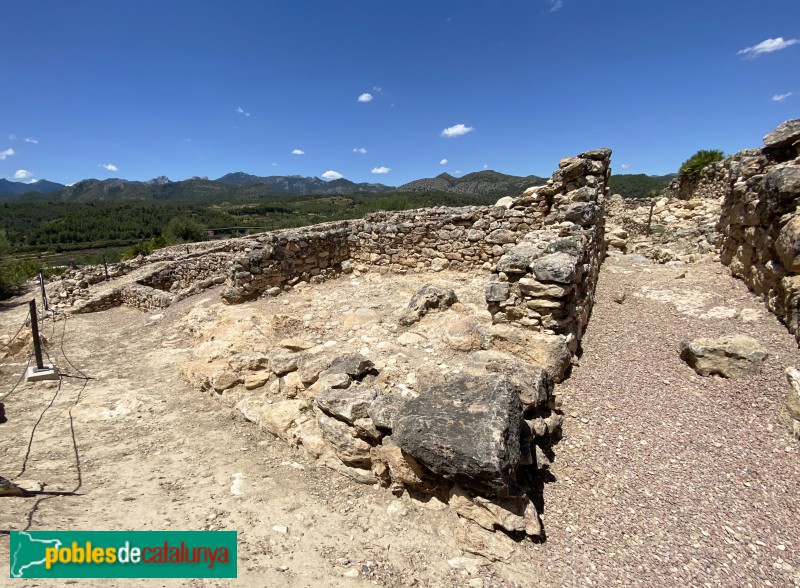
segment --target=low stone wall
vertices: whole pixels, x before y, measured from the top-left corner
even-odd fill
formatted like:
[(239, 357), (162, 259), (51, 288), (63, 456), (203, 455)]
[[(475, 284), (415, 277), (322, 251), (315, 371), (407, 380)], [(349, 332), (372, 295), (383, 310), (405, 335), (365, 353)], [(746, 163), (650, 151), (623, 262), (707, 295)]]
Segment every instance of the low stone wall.
[(702, 197), (678, 198), (673, 192), (658, 199), (624, 199), (619, 195), (612, 195), (606, 203), (606, 244), (609, 251), (639, 254), (659, 263), (677, 261), (691, 263), (718, 257), (721, 240), (717, 227), (721, 212), (722, 192), (712, 193), (701, 183), (699, 192)]
[[(800, 196), (800, 119), (785, 122), (763, 138), (765, 146), (760, 149), (743, 151), (707, 168), (696, 179), (689, 182), (674, 182), (666, 192), (674, 198), (662, 199), (657, 206), (684, 206), (683, 219), (671, 211), (687, 231), (685, 257), (690, 261), (693, 255), (708, 253), (708, 245), (719, 246), (719, 260), (729, 267), (733, 275), (742, 279), (754, 293), (762, 296), (767, 307), (783, 321), (800, 342)], [(610, 218), (617, 223), (621, 217), (623, 230), (629, 226), (632, 215), (640, 222), (642, 213), (617, 215), (613, 206)], [(710, 223), (715, 214), (717, 201), (720, 205), (715, 230), (711, 232)], [(691, 245), (692, 238), (698, 239), (693, 252)], [(674, 249), (675, 234), (668, 245)]]
[(486, 292), (486, 300), (494, 323), (511, 323), (549, 334), (564, 335), (571, 352), (576, 351), (592, 308), (597, 277), (605, 249), (603, 205), (607, 190), (611, 150), (600, 149), (562, 160), (557, 171), (546, 185), (528, 189), (514, 204), (531, 203), (544, 203), (548, 212), (540, 229), (527, 232), (521, 241), (500, 257), (490, 277)]

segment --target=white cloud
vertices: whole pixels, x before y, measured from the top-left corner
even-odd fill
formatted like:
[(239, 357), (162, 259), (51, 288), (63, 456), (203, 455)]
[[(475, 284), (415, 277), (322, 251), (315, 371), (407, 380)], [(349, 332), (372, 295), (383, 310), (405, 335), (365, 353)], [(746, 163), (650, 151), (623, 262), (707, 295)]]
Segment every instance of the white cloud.
[(365, 154), (367, 153), (367, 149), (362, 147), (358, 148), (354, 148), (353, 151), (355, 153)]
[(0, 160), (5, 160), (7, 157), (15, 154), (15, 151), (11, 148), (8, 149), (4, 151), (0, 151)]
[(447, 138), (451, 138), (461, 136), (466, 134), (475, 130), (475, 128), (466, 126), (463, 124), (456, 124), (456, 125), (446, 128), (441, 132), (441, 136)]
[(37, 140), (34, 138), (25, 138), (24, 141), (28, 143), (37, 144), (38, 144), (38, 140)]
[(741, 50), (737, 52), (737, 55), (743, 55), (749, 58), (754, 58), (766, 53), (770, 53), (776, 51), (784, 49), (795, 44), (800, 43), (800, 40), (796, 39), (792, 39), (784, 40), (781, 36), (773, 39), (767, 39), (758, 44)]
[(369, 93), (362, 93), (362, 94), (358, 96), (357, 101), (363, 103), (367, 103), (373, 100), (373, 96)]
[(274, 162), (271, 165), (275, 167), (279, 166), (279, 164)]
[(20, 169), (15, 172), (14, 177), (15, 179), (22, 180), (26, 180), (31, 178), (35, 175), (34, 174), (28, 170)]
[(118, 171), (118, 167), (113, 164), (110, 163), (106, 164), (98, 164), (98, 168), (99, 167), (103, 168), (109, 171), (115, 172)]
[(305, 155), (305, 153), (303, 150), (299, 149), (293, 149), (291, 153), (294, 155)]
[(793, 92), (787, 92), (789, 93), (781, 94), (777, 94), (772, 96), (772, 101), (780, 103), (784, 101), (787, 98), (793, 95)]
[(483, 167), (483, 169), (488, 169), (489, 165), (488, 167), (488, 164), (484, 164)]
[(379, 94), (383, 92), (383, 88), (378, 86), (373, 86), (372, 90)]
[(8, 137), (9, 140), (15, 140), (17, 139), (16, 135), (12, 134), (11, 133)]
[(442, 165), (446, 165), (448, 162), (449, 161), (445, 158), (439, 162), (441, 166)]
[(246, 111), (240, 106), (238, 106), (236, 110), (237, 113), (242, 114), (246, 117), (248, 117), (252, 114), (251, 113)]
[(623, 164), (620, 166), (622, 170), (626, 170), (630, 168), (630, 165), (628, 164)]
[(461, 170), (455, 170), (454, 174), (460, 174), (462, 173)]
[(329, 170), (322, 174), (322, 177), (326, 179), (333, 180), (340, 179), (344, 177), (342, 174), (336, 171), (332, 170)]
[(551, 6), (549, 12), (551, 13), (556, 12), (559, 10), (563, 7), (563, 1), (561, 0), (548, 0)]
[(392, 169), (384, 166), (379, 166), (381, 167), (374, 167), (371, 171), (371, 173), (376, 174), (386, 174), (390, 172), (391, 170)]

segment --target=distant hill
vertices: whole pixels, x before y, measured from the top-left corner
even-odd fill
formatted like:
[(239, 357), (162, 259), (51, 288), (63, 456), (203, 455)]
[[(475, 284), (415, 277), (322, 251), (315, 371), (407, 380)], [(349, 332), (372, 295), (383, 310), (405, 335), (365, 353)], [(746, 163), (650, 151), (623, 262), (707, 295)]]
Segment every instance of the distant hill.
[(29, 192), (34, 192), (42, 194), (47, 194), (65, 188), (65, 185), (45, 180), (38, 180), (32, 183), (16, 182), (9, 181), (4, 179), (0, 179), (0, 198), (15, 196)]
[(447, 193), (481, 196), (516, 196), (529, 187), (544, 184), (546, 179), (534, 175), (522, 177), (504, 174), (490, 170), (467, 174), (459, 178), (457, 178), (447, 173), (443, 173), (433, 178), (416, 180), (398, 187), (397, 190), (403, 192), (435, 191)]
[(162, 181), (134, 182), (118, 179), (101, 180), (90, 179), (81, 181), (57, 191), (45, 195), (31, 194), (20, 196), (19, 200), (37, 202), (51, 201), (77, 203), (100, 202), (145, 202), (149, 201), (172, 202), (182, 202), (203, 205), (224, 202), (243, 202), (277, 198), (287, 196), (262, 184), (250, 186), (236, 186), (208, 180), (192, 179), (178, 182)]
[(343, 178), (331, 181), (325, 181), (316, 177), (305, 177), (297, 175), (289, 176), (268, 176), (264, 177), (252, 175), (242, 172), (233, 172), (219, 178), (215, 181), (230, 185), (251, 186), (262, 184), (284, 193), (300, 195), (337, 195), (361, 192), (373, 192), (377, 193), (395, 190), (394, 187), (378, 183), (356, 183)]
[(651, 191), (658, 190), (663, 190), (678, 174), (659, 175), (633, 174), (613, 174), (610, 179), (609, 183), (611, 194), (619, 194), (626, 198), (645, 198)]

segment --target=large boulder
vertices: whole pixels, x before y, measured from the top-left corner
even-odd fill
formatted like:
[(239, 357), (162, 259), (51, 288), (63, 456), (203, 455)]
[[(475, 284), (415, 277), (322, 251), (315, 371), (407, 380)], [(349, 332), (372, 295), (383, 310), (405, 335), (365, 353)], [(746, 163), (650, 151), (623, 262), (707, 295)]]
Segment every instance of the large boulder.
[(504, 376), (492, 374), (481, 376), (464, 375), (446, 380), (442, 379), (431, 381), (424, 385), (417, 398), (407, 401), (400, 409), (394, 420), (393, 437), (397, 446), (435, 474), (480, 492), (506, 496), (509, 486), (514, 480), (520, 454), (519, 436), (522, 417), (522, 406), (517, 389)]
[(784, 122), (777, 127), (763, 138), (765, 146), (772, 149), (780, 149), (790, 147), (795, 143), (800, 141), (800, 119), (792, 119)]
[(748, 377), (759, 373), (768, 354), (755, 339), (745, 336), (733, 335), (720, 337), (716, 339), (700, 338), (690, 341), (681, 341), (679, 349), (681, 358), (699, 374), (703, 376), (718, 375), (729, 378)]
[(570, 365), (571, 357), (565, 337), (561, 335), (553, 335), (535, 332), (518, 327), (503, 325), (492, 325), (489, 336), (489, 349), (505, 352), (519, 359), (543, 368), (555, 382), (562, 382)]
[(794, 216), (782, 227), (775, 245), (776, 250), (783, 266), (788, 270), (792, 272), (800, 272), (800, 216)]

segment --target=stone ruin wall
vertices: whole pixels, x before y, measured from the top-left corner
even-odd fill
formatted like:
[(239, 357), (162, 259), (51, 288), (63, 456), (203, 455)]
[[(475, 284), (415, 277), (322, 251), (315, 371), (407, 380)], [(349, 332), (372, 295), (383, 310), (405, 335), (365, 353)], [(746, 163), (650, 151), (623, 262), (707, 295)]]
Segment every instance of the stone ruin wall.
[(564, 335), (570, 352), (575, 353), (590, 315), (594, 300), (594, 291), (605, 250), (604, 229), (604, 204), (610, 172), (610, 149), (599, 149), (561, 160), (558, 170), (546, 185), (528, 189), (515, 203), (546, 203), (547, 213), (539, 230), (529, 232), (512, 248), (502, 255), (493, 269), (486, 290), (486, 300), (494, 323), (510, 323), (545, 333)]
[[(762, 297), (768, 309), (781, 319), (800, 344), (800, 207), (800, 120), (791, 120), (781, 125), (764, 137), (765, 147), (740, 152), (708, 167), (693, 180), (672, 182), (656, 205), (649, 235), (645, 229), (650, 206), (644, 201), (623, 201), (615, 195), (607, 208), (609, 249), (642, 254), (658, 261), (697, 261), (704, 258), (712, 258), (729, 267), (732, 275), (742, 279), (753, 292)], [(616, 238), (621, 231), (625, 239)]]

